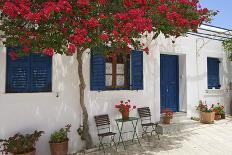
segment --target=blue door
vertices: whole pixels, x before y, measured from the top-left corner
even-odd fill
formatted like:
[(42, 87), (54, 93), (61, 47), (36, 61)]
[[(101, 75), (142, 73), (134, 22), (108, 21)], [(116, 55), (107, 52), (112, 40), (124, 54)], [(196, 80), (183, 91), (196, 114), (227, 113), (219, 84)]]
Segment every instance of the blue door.
[(178, 56), (174, 55), (167, 55), (161, 54), (160, 59), (160, 82), (160, 86), (161, 104), (161, 111), (162, 113), (163, 109), (168, 108), (172, 109), (174, 112), (178, 112), (179, 110), (179, 65)]

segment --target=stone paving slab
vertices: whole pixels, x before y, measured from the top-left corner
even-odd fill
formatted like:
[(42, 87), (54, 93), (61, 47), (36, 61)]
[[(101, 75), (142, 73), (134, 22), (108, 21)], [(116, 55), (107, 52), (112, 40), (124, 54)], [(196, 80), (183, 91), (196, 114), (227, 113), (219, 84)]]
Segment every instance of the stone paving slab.
[[(150, 137), (150, 139), (144, 138), (140, 138), (142, 146), (138, 144), (134, 144), (129, 146), (126, 151), (123, 149), (122, 145), (119, 146), (119, 150), (117, 152), (111, 148), (106, 149), (106, 154), (109, 155), (232, 155), (232, 118), (228, 117), (226, 120), (215, 121), (215, 124), (200, 124), (193, 128), (187, 129), (179, 133), (174, 134), (170, 135), (162, 135), (160, 140), (158, 140), (157, 136)], [(98, 150), (93, 152), (87, 153), (79, 153), (76, 155), (104, 155), (103, 151)]]

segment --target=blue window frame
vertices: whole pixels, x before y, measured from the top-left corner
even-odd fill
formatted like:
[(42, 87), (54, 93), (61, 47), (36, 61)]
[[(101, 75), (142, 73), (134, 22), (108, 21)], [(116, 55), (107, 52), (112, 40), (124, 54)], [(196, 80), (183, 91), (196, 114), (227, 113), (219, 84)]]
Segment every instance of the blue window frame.
[(32, 54), (28, 56), (20, 57), (15, 60), (12, 60), (9, 54), (10, 51), (12, 51), (12, 48), (7, 48), (7, 62), (6, 83), (6, 93), (20, 93), (41, 92), (51, 92), (52, 90), (52, 58), (48, 56), (35, 54)]
[(220, 81), (219, 70), (220, 62), (218, 58), (209, 58), (208, 56), (207, 61), (207, 67), (208, 83), (208, 89), (216, 88), (214, 89), (220, 89), (221, 85), (220, 86)]
[[(105, 55), (101, 54), (102, 52), (97, 51), (102, 49), (98, 48), (94, 48), (96, 49), (92, 49), (91, 55), (90, 74), (90, 90), (93, 91), (111, 90), (106, 84), (106, 76), (111, 75), (107, 73), (106, 72), (106, 67), (107, 59)], [(127, 72), (128, 75), (123, 77), (127, 77), (129, 79), (124, 79), (124, 83), (127, 80), (128, 85), (123, 88), (117, 87), (119, 88), (113, 88), (113, 90), (123, 90), (127, 89), (134, 90), (143, 90), (143, 52), (141, 51), (132, 51), (129, 60), (130, 62), (123, 68), (127, 67), (128, 71)], [(120, 76), (120, 74), (116, 73), (116, 76)]]

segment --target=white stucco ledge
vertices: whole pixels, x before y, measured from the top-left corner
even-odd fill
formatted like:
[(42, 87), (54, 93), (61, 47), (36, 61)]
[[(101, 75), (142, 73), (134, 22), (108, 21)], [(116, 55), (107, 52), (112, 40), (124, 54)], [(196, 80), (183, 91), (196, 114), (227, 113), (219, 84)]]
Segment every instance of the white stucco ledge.
[(59, 94), (59, 92), (45, 92), (33, 93), (9, 93), (1, 92), (0, 90), (0, 95), (53, 95), (57, 96), (57, 93)]
[[(58, 100), (62, 97), (60, 97), (60, 93), (56, 92), (50, 92), (34, 93), (8, 93), (0, 92), (0, 104), (3, 104), (4, 102), (5, 101), (10, 102), (14, 103), (12, 102), (16, 102), (18, 101), (23, 102), (25, 100), (26, 103), (30, 98), (32, 102), (36, 102), (40, 101), (40, 102), (44, 100), (45, 101), (49, 98), (51, 100)], [(37, 99), (39, 100), (35, 100), (35, 98)]]
[(229, 92), (229, 90), (227, 89), (206, 89), (205, 91), (206, 95), (224, 95), (224, 94)]
[(111, 93), (111, 92), (115, 93), (120, 92), (143, 92), (143, 90), (138, 90), (124, 89), (108, 89), (110, 90), (105, 90), (91, 91), (92, 92), (105, 93)]

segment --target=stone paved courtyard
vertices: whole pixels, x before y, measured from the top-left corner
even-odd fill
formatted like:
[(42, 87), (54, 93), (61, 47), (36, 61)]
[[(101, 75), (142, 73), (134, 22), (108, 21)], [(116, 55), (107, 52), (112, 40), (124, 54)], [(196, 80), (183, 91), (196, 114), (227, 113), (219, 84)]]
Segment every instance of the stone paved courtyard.
[[(154, 155), (158, 154), (163, 155), (209, 155), (207, 154), (214, 155), (232, 155), (232, 119), (231, 117), (224, 120), (216, 121), (215, 124), (200, 124), (193, 128), (185, 130), (180, 133), (169, 135), (162, 135), (160, 140), (155, 136), (151, 137), (149, 142), (147, 138), (141, 139), (140, 137), (141, 146), (137, 144), (129, 145), (125, 152), (121, 144), (117, 153), (114, 149), (107, 149), (105, 154), (122, 155)], [(87, 153), (84, 154), (91, 155), (100, 155), (104, 154), (103, 151), (97, 151), (99, 150)], [(85, 153), (78, 153), (78, 155), (81, 155)]]

